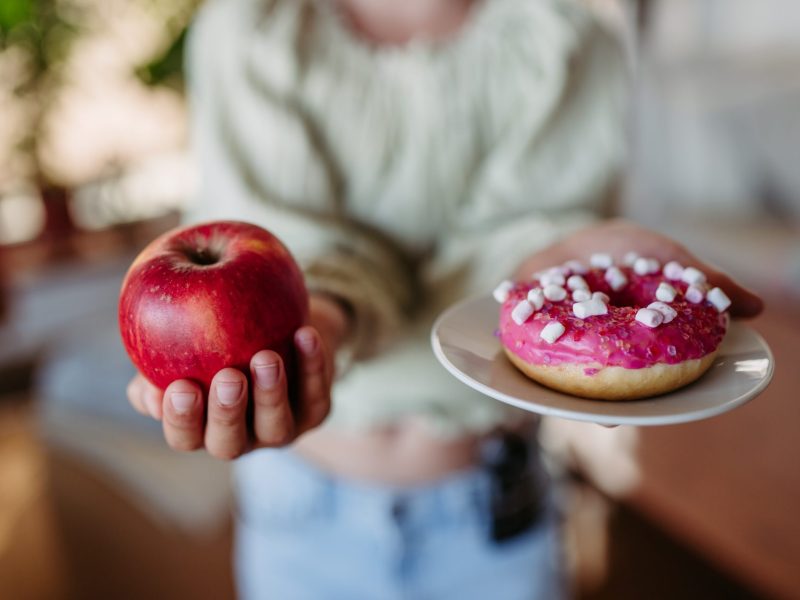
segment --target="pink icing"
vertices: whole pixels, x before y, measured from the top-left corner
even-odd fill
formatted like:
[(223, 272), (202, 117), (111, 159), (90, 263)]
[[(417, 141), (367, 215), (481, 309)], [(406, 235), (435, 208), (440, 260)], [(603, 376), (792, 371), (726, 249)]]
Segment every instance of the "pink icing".
[[(604, 292), (611, 298), (608, 314), (579, 320), (572, 312), (572, 301), (548, 302), (522, 325), (517, 325), (511, 318), (511, 312), (515, 305), (526, 298), (528, 290), (537, 285), (536, 281), (515, 284), (500, 311), (499, 337), (504, 346), (529, 363), (551, 365), (574, 363), (590, 365), (585, 371), (589, 375), (596, 373), (597, 367), (616, 366), (632, 369), (644, 368), (659, 363), (675, 364), (691, 359), (701, 358), (717, 349), (726, 333), (728, 317), (706, 302), (695, 305), (684, 300), (683, 294), (688, 286), (684, 282), (669, 281), (680, 293), (670, 305), (679, 313), (672, 322), (651, 329), (636, 322), (634, 318), (638, 309), (656, 300), (655, 293), (659, 283), (666, 280), (662, 275), (636, 275), (630, 268), (620, 267), (630, 282), (618, 292), (613, 292), (603, 277), (603, 269), (593, 269), (584, 276), (591, 290)], [(538, 337), (544, 326), (553, 320), (561, 321), (566, 331), (555, 343), (550, 344)]]

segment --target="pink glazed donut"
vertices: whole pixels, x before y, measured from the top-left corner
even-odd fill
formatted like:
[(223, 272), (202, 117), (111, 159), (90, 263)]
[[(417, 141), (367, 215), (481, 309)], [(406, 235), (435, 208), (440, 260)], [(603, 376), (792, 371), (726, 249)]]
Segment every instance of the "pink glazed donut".
[(582, 397), (613, 401), (638, 399), (665, 393), (693, 382), (710, 367), (727, 330), (730, 301), (720, 288), (707, 288), (705, 275), (697, 269), (670, 262), (662, 269), (658, 261), (629, 253), (618, 266), (608, 254), (593, 254), (590, 268), (576, 261), (538, 273), (528, 282), (502, 282), (493, 294), (501, 304), (498, 336), (510, 361), (530, 378), (550, 388)]

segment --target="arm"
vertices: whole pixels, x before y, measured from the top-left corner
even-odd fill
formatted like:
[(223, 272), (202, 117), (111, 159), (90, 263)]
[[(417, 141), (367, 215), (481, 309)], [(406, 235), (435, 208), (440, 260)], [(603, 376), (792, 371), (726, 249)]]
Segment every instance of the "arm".
[[(712, 267), (702, 263), (675, 240), (618, 219), (589, 226), (603, 211), (603, 193), (611, 188), (623, 162), (626, 77), (624, 57), (617, 42), (582, 11), (574, 7), (567, 14), (577, 36), (571, 49), (561, 49), (571, 55), (570, 61), (555, 53), (540, 89), (553, 91), (549, 103), (533, 102), (526, 96), (520, 96), (536, 110), (504, 110), (509, 120), (496, 134), (495, 150), (482, 167), (475, 193), (466, 208), (480, 217), (491, 215), (491, 220), (467, 219), (448, 237), (440, 252), (441, 271), (466, 274), (463, 295), (484, 293), (504, 277), (515, 273), (517, 278), (527, 278), (536, 271), (575, 258), (587, 258), (593, 252), (611, 252), (620, 257), (628, 251), (701, 268), (715, 285), (722, 286), (733, 300), (732, 315), (753, 317), (763, 309), (761, 301)], [(530, 257), (519, 266), (520, 257)]]
[[(482, 293), (513, 273), (521, 258), (535, 253), (595, 221), (609, 210), (624, 162), (625, 146), (626, 65), (620, 44), (580, 7), (569, 4), (560, 8), (545, 36), (532, 36), (530, 46), (516, 57), (517, 64), (509, 66), (520, 87), (498, 80), (498, 88), (507, 90), (494, 107), (495, 115), (487, 132), (492, 146), (475, 172), (474, 185), (439, 248), (437, 270), (459, 280), (461, 296)], [(498, 70), (499, 75), (508, 79), (508, 70)]]
[[(189, 58), (192, 140), (201, 179), (200, 189), (187, 217), (189, 221), (231, 218), (259, 223), (285, 242), (303, 270), (312, 299), (309, 323), (294, 336), (300, 362), (297, 398), (289, 399), (286, 377), (277, 354), (264, 350), (251, 357), (250, 373), (251, 391), (244, 374), (229, 368), (217, 373), (206, 400), (191, 381), (174, 381), (163, 394), (137, 376), (129, 387), (129, 399), (136, 409), (163, 421), (166, 441), (175, 449), (188, 450), (204, 447), (215, 457), (230, 459), (257, 447), (286, 445), (323, 421), (329, 410), (335, 354), (358, 357), (373, 350), (400, 322), (412, 288), (402, 252), (375, 232), (354, 223), (344, 211), (337, 165), (319, 140), (315, 126), (292, 96), (293, 83), (278, 79), (295, 71), (292, 40), (283, 39), (286, 31), (273, 32), (273, 22), (287, 29), (286, 19), (269, 18), (254, 9), (258, 3), (212, 2), (205, 7), (189, 38)], [(248, 422), (248, 391), (252, 392), (253, 420)], [(267, 68), (251, 69), (253, 60), (268, 61)]]

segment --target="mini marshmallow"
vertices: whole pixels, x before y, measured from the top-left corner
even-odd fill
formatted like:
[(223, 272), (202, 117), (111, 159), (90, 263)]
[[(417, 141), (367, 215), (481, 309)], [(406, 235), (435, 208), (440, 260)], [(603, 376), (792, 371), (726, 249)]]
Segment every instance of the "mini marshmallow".
[(658, 260), (650, 258), (642, 258), (640, 257), (634, 262), (633, 269), (636, 274), (641, 275), (645, 275), (658, 273), (660, 270), (660, 264)]
[(654, 328), (661, 324), (664, 320), (664, 316), (656, 310), (648, 308), (642, 308), (636, 313), (635, 318), (636, 321), (650, 328)]
[(580, 275), (572, 275), (566, 280), (567, 287), (571, 290), (583, 289), (588, 290), (589, 288), (588, 284), (584, 278)]
[(633, 268), (634, 272), (639, 275), (646, 275), (648, 272), (648, 262), (646, 258), (641, 257), (636, 259), (634, 263)]
[(604, 278), (609, 285), (614, 291), (618, 291), (626, 285), (628, 281), (626, 276), (619, 268), (612, 266), (606, 270)]
[(527, 299), (533, 306), (536, 311), (540, 310), (544, 304), (545, 299), (544, 294), (542, 289), (538, 287), (529, 290), (527, 295)]
[(551, 344), (558, 340), (565, 332), (565, 328), (563, 324), (557, 321), (551, 321), (540, 331), (540, 338)]
[(705, 294), (704, 290), (700, 286), (690, 285), (686, 291), (685, 296), (686, 300), (695, 304), (698, 304), (704, 300)]
[(566, 262), (563, 266), (571, 272), (578, 274), (584, 274), (588, 272), (587, 267), (581, 262), (577, 260), (571, 260)]
[(663, 271), (665, 277), (671, 280), (677, 281), (682, 279), (684, 269), (682, 265), (675, 261), (671, 261), (665, 264)]
[(573, 301), (578, 302), (589, 300), (592, 298), (592, 294), (590, 293), (588, 289), (579, 288), (572, 292), (572, 297)]
[(731, 301), (727, 295), (718, 287), (715, 287), (708, 292), (707, 297), (708, 301), (720, 312), (724, 312), (731, 305)]
[(565, 277), (561, 272), (548, 271), (542, 275), (539, 279), (540, 283), (543, 287), (545, 286), (552, 285), (563, 286), (566, 282)]
[(694, 285), (701, 284), (706, 282), (706, 275), (701, 271), (693, 267), (686, 267), (682, 273), (681, 280), (686, 283), (690, 285)]
[(606, 304), (610, 302), (610, 299), (608, 295), (602, 292), (597, 291), (593, 293), (592, 294), (592, 299), (598, 300)]
[(652, 274), (657, 274), (661, 272), (662, 267), (661, 262), (656, 259), (652, 258), (648, 260), (649, 272)]
[(580, 319), (585, 319), (592, 316), (606, 315), (608, 311), (607, 305), (598, 299), (591, 298), (593, 299), (574, 303), (573, 306), (573, 314)]
[(508, 280), (504, 280), (494, 289), (493, 294), (494, 299), (499, 303), (504, 303), (508, 299), (509, 293), (514, 286), (513, 282)]
[(532, 316), (534, 312), (534, 308), (528, 300), (523, 300), (514, 307), (511, 313), (511, 318), (517, 325), (521, 325)]
[(613, 265), (613, 259), (611, 255), (606, 253), (596, 253), (591, 255), (590, 260), (591, 266), (596, 268), (607, 269)]
[(631, 267), (636, 261), (639, 257), (638, 253), (631, 251), (625, 254), (622, 261), (623, 265)]
[(657, 300), (664, 302), (672, 302), (675, 298), (677, 294), (677, 290), (670, 284), (662, 281), (656, 291), (656, 296)]
[(564, 300), (567, 296), (567, 291), (563, 287), (554, 284), (550, 284), (545, 286), (543, 290), (544, 296), (548, 301), (558, 302)]
[(654, 302), (647, 306), (647, 309), (654, 310), (662, 314), (663, 319), (663, 323), (667, 324), (671, 322), (677, 315), (677, 311), (667, 304), (663, 302)]

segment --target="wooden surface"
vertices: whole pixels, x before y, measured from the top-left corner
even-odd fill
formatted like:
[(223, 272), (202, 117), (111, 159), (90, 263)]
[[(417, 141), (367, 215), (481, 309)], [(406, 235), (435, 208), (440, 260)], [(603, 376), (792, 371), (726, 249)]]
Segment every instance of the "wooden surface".
[(65, 597), (63, 591), (66, 579), (66, 567), (62, 559), (63, 549), (55, 535), (55, 517), (53, 504), (46, 493), (47, 475), (45, 455), (35, 436), (35, 428), (30, 417), (30, 410), (23, 407), (21, 400), (0, 395), (0, 598), (17, 600), (58, 599)]
[(235, 596), (231, 565), (232, 549), (232, 523), (222, 531), (206, 536), (190, 536), (167, 524), (155, 523), (134, 506), (121, 490), (109, 485), (109, 481), (82, 465), (55, 453), (48, 456), (50, 496), (55, 507), (55, 520), (57, 536), (64, 548), (63, 563), (68, 574), (64, 598), (129, 600), (152, 599), (232, 600)]
[(717, 418), (685, 425), (641, 429), (637, 456), (642, 479), (636, 490), (626, 501), (713, 561), (728, 573), (770, 597), (781, 598), (800, 598), (800, 313), (769, 312), (751, 324), (765, 337), (775, 353), (776, 371), (772, 384), (762, 395), (743, 407)]

